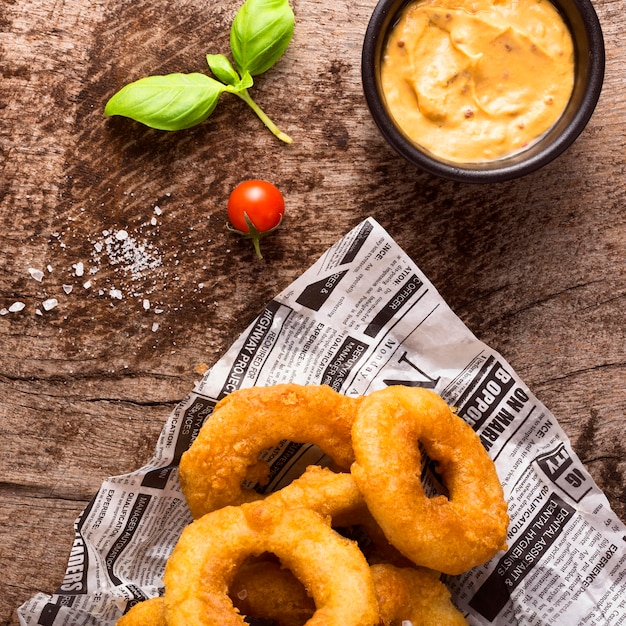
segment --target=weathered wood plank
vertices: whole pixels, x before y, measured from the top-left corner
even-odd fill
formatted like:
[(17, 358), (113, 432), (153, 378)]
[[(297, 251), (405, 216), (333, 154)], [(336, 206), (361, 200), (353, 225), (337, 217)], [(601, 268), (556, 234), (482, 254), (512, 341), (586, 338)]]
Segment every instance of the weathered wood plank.
[[(360, 47), (374, 2), (295, 0), (296, 35), (282, 62), (255, 83), (253, 94), (294, 143), (286, 147), (270, 135), (242, 102), (225, 94), (214, 116), (200, 127), (177, 133), (159, 133), (122, 119), (104, 120), (101, 112), (108, 97), (124, 83), (147, 74), (204, 70), (204, 54), (227, 51), (229, 26), (240, 1), (145, 2), (14, 0), (4, 3), (0, 18), (0, 163), (0, 309), (22, 301), (25, 310), (0, 316), (0, 413), (5, 445), (0, 463), (0, 519), (4, 530), (0, 553), (0, 624), (16, 625), (15, 607), (37, 591), (52, 592), (61, 581), (72, 538), (72, 522), (106, 476), (131, 471), (148, 460), (167, 414), (194, 385), (199, 365), (215, 362), (268, 299), (285, 287), (344, 233), (368, 215), (378, 220), (416, 261), (475, 334), (502, 353), (562, 424), (579, 454), (621, 518), (626, 519), (626, 466), (621, 434), (626, 430), (626, 328), (623, 312), (626, 295), (626, 162), (625, 43), (621, 1), (596, 0), (607, 44), (607, 73), (602, 97), (590, 125), (568, 151), (542, 171), (520, 180), (492, 186), (468, 186), (437, 180), (408, 166), (384, 143), (367, 113), (360, 82)], [(225, 230), (225, 201), (235, 184), (248, 177), (268, 178), (283, 189), (289, 210), (283, 229), (264, 242), (265, 262), (256, 262), (251, 247)], [(128, 233), (126, 253), (115, 247), (115, 233)], [(43, 271), (41, 283), (29, 276), (29, 267)], [(42, 303), (50, 297), (59, 303), (47, 312)]]

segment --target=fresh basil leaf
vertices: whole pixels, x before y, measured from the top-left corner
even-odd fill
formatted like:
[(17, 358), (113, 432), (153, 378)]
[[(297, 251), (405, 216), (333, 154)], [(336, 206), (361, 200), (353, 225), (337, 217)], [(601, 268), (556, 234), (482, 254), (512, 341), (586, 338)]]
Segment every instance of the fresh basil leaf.
[(275, 64), (281, 57), (290, 43), (295, 27), (295, 16), (287, 0), (246, 0), (235, 16), (230, 33), (230, 43), (232, 55), (239, 72), (243, 74), (247, 71), (253, 76), (263, 73)]
[(153, 128), (161, 130), (181, 130), (198, 124), (205, 120), (214, 110), (221, 94), (227, 88), (222, 83), (204, 74), (198, 73), (184, 74), (176, 73), (167, 75), (145, 77), (127, 85), (111, 97), (105, 107), (104, 114), (108, 116), (118, 115), (127, 117)]
[(241, 79), (229, 60), (225, 55), (219, 54), (207, 54), (206, 59), (210, 69), (219, 80), (228, 85), (235, 85), (239, 83)]

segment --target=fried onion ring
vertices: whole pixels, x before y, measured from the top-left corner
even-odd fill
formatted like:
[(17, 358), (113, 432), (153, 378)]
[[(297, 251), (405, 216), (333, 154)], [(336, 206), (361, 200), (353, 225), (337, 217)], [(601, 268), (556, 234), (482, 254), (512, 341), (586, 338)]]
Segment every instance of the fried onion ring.
[(356, 544), (331, 529), (331, 522), (336, 516), (360, 513), (365, 504), (351, 474), (333, 472), (326, 468), (311, 466), (302, 476), (283, 489), (261, 500), (222, 508), (202, 516), (186, 527), (167, 562), (164, 576), (165, 588), (166, 617), (168, 626), (180, 626), (191, 624), (202, 626), (240, 626), (245, 623), (236, 610), (228, 593), (238, 571), (248, 557), (269, 553), (276, 555), (284, 567), (289, 569), (304, 586), (314, 601), (316, 609), (306, 626), (373, 626), (377, 624), (377, 608), (371, 571), (363, 554)]
[(379, 610), (379, 626), (391, 626), (408, 621), (414, 626), (467, 626), (467, 621), (459, 610), (452, 604), (450, 592), (440, 579), (439, 573), (425, 568), (401, 568), (386, 564), (371, 565)]
[(270, 387), (241, 389), (232, 393), (217, 404), (212, 414), (203, 425), (197, 438), (181, 458), (179, 472), (182, 489), (194, 518), (222, 507), (252, 501), (261, 497), (256, 492), (242, 488), (241, 483), (248, 477), (261, 482), (268, 469), (257, 459), (260, 452), (285, 440), (317, 445), (330, 457), (340, 470), (347, 471), (354, 460), (350, 437), (351, 428), (361, 399), (347, 398), (327, 386), (301, 385), (288, 383)]
[[(363, 555), (354, 543), (342, 537), (330, 528), (328, 521), (312, 510), (302, 508), (285, 510), (280, 507), (269, 507), (259, 516), (260, 509), (253, 503), (236, 507), (225, 507), (199, 518), (185, 528), (167, 563), (164, 576), (167, 626), (244, 626), (245, 622), (234, 606), (228, 594), (236, 573), (248, 556), (271, 552), (301, 581), (315, 602), (316, 610), (305, 626), (376, 626), (378, 613), (371, 571)], [(250, 526), (246, 514), (249, 506), (255, 507), (254, 523)], [(263, 531), (259, 528), (261, 517), (264, 521)]]
[[(396, 386), (374, 392), (365, 398), (359, 409), (352, 431), (352, 442), (356, 459), (351, 472), (370, 510), (391, 543), (416, 564), (453, 575), (459, 574), (492, 558), (498, 550), (504, 549), (508, 523), (507, 507), (493, 461), (489, 457), (472, 428), (452, 412), (439, 395), (426, 389)], [(432, 460), (436, 461), (449, 495), (426, 496), (420, 479), (421, 467), (420, 442)]]

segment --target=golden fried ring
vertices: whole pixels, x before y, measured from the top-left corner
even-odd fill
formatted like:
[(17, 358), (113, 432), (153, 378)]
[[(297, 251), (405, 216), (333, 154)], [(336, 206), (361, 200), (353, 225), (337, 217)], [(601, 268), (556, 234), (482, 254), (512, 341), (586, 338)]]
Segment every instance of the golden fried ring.
[(228, 592), (235, 606), (241, 614), (258, 618), (272, 620), (276, 626), (301, 626), (315, 614), (315, 605), (312, 598), (308, 595), (302, 583), (294, 576), (290, 570), (284, 568), (276, 561), (263, 560), (244, 565), (238, 571)]
[(425, 568), (396, 567), (386, 564), (371, 565), (379, 611), (379, 626), (390, 626), (408, 621), (414, 626), (468, 626), (463, 614), (452, 604), (450, 592), (440, 579), (439, 573)]
[[(471, 427), (453, 413), (442, 399), (433, 391), (397, 386), (374, 392), (365, 398), (359, 409), (352, 433), (352, 441), (356, 459), (351, 471), (372, 514), (391, 543), (416, 564), (450, 574), (458, 574), (491, 558), (499, 549), (504, 549), (508, 523), (507, 507), (494, 465)], [(420, 442), (430, 458), (436, 461), (449, 496), (437, 495), (429, 499), (425, 494), (421, 481)]]
[(267, 468), (260, 467), (258, 456), (260, 452), (285, 440), (318, 445), (342, 471), (348, 470), (354, 459), (350, 438), (351, 428), (361, 399), (347, 398), (327, 386), (301, 385), (289, 383), (270, 387), (241, 389), (232, 393), (217, 404), (212, 414), (203, 425), (197, 438), (181, 458), (179, 472), (182, 489), (194, 518), (227, 505), (235, 505), (261, 498), (256, 492), (242, 488), (241, 484), (247, 477), (262, 482), (260, 471), (266, 476)]
[(156, 597), (141, 602), (135, 605), (123, 616), (117, 621), (116, 626), (167, 626), (165, 619), (165, 605), (162, 597)]
[[(244, 626), (245, 622), (227, 594), (236, 573), (248, 556), (271, 552), (301, 581), (315, 602), (316, 610), (305, 626), (377, 626), (378, 613), (371, 571), (363, 555), (356, 545), (331, 529), (328, 521), (312, 510), (302, 508), (286, 510), (281, 507), (266, 506), (261, 512), (261, 502), (235, 507), (226, 507), (207, 514), (186, 527), (168, 560), (164, 574), (166, 615), (167, 626)], [(250, 507), (254, 507), (253, 524), (249, 523), (246, 515)]]
[[(229, 593), (234, 605), (242, 614), (256, 618), (272, 620), (276, 626), (301, 626), (315, 613), (315, 605), (303, 586), (288, 569), (284, 569), (277, 561), (263, 560), (247, 564), (236, 573)], [(165, 605), (163, 597), (156, 597), (137, 604), (116, 622), (116, 626), (167, 626), (165, 615)]]

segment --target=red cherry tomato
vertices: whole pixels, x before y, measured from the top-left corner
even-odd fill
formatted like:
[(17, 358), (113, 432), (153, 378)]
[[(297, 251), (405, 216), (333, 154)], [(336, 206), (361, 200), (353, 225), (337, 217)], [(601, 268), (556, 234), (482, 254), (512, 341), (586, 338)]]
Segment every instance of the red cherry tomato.
[(278, 188), (269, 182), (261, 180), (248, 180), (239, 184), (232, 192), (228, 201), (228, 216), (233, 228), (243, 232), (250, 232), (244, 216), (244, 212), (259, 232), (263, 233), (276, 227), (280, 222), (284, 214), (285, 206), (284, 198)]
[(284, 214), (285, 206), (284, 198), (278, 188), (269, 182), (262, 180), (253, 179), (242, 182), (234, 188), (230, 195), (227, 208), (229, 220), (233, 228), (240, 234), (252, 239), (258, 256), (262, 258), (259, 247), (259, 240), (274, 229), (280, 224)]

